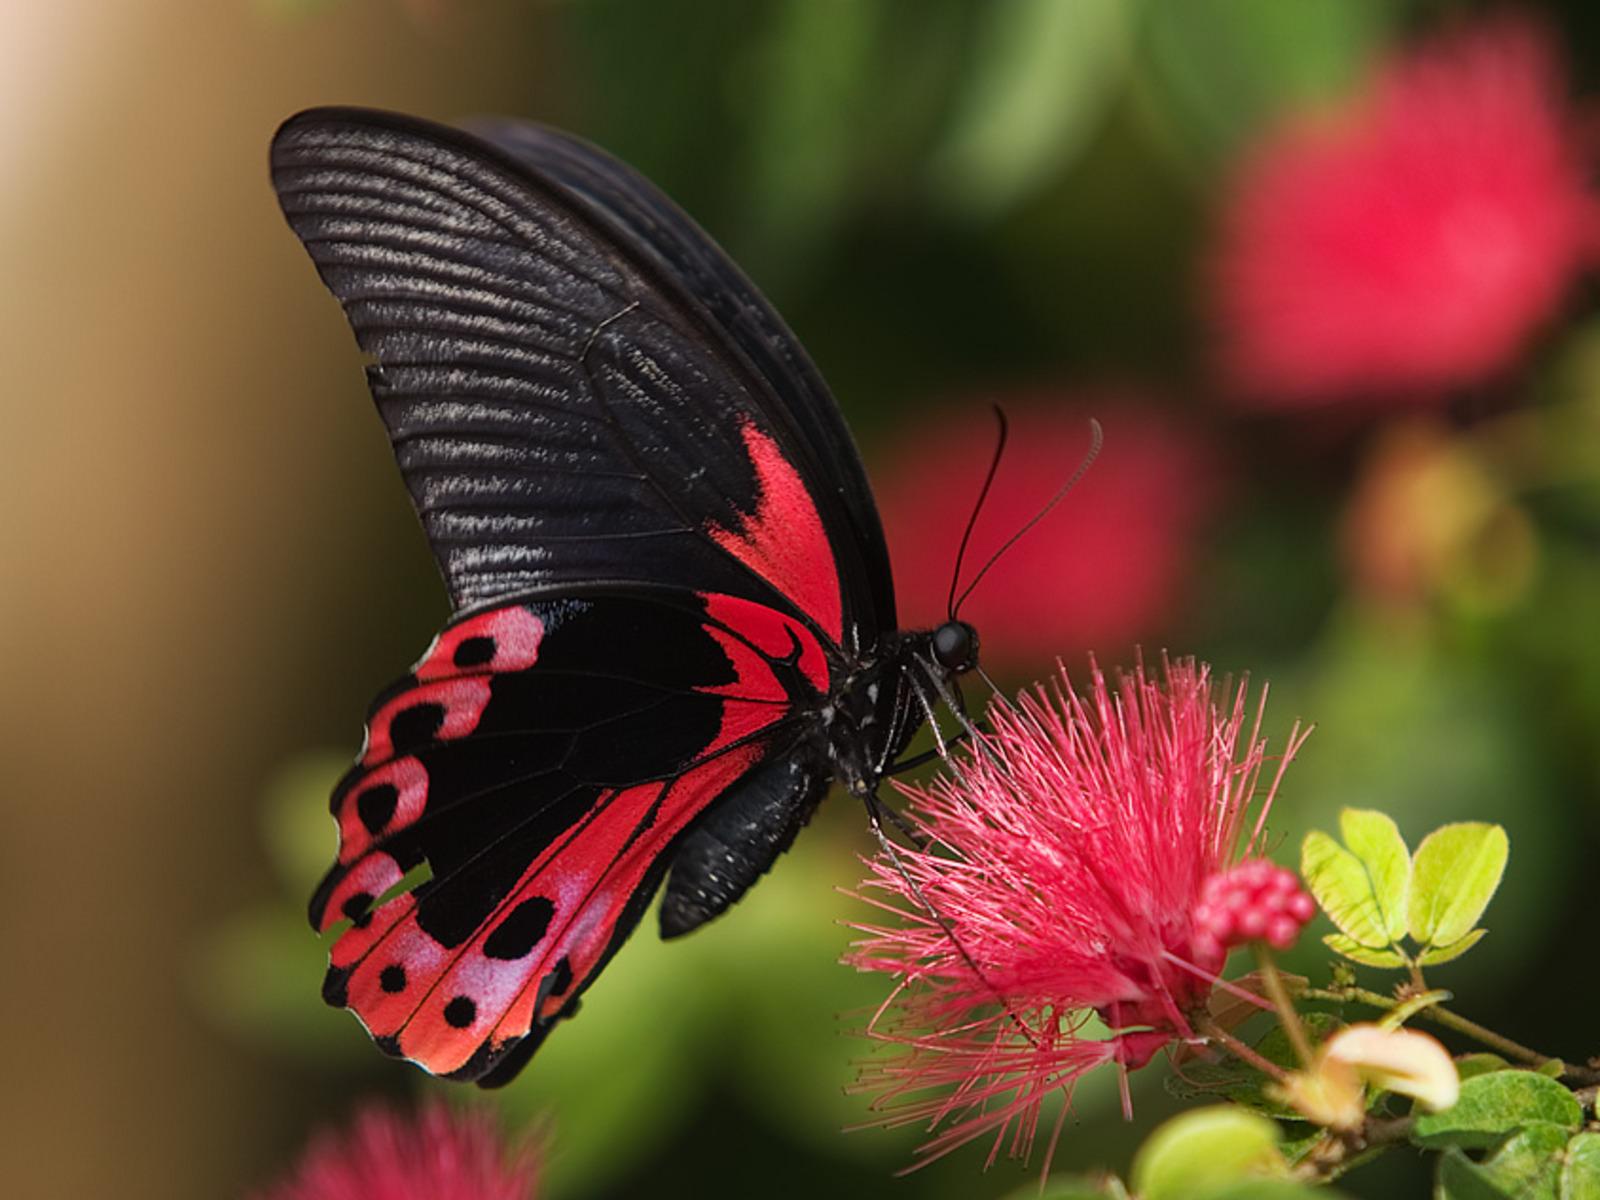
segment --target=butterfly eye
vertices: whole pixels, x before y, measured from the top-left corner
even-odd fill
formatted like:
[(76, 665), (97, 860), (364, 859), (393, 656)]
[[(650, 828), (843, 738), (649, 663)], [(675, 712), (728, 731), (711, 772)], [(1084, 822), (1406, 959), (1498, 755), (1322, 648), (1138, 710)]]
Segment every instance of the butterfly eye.
[(962, 621), (948, 621), (933, 632), (932, 644), (933, 656), (940, 665), (955, 673), (964, 673), (976, 666), (978, 653), (978, 634), (974, 627)]

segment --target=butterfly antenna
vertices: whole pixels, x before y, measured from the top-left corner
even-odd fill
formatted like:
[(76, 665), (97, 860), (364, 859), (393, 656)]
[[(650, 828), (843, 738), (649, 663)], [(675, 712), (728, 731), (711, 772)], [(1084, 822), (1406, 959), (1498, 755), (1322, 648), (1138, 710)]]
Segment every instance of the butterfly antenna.
[(1025, 524), (996, 550), (950, 608), (950, 616), (953, 621), (959, 609), (995, 563), (1022, 537), (1041, 521), (1081, 480), (1093, 464), (1102, 449), (1104, 437), (1103, 430), (1098, 420), (1091, 418), (1089, 422), (1091, 433), (1091, 444), (1072, 474), (1043, 507)]
[(956, 596), (965, 554), (977, 521), (994, 481), (1008, 439), (1008, 420), (998, 404), (991, 407), (998, 424), (997, 440), (988, 470), (960, 542), (947, 599), (947, 613), (951, 621), (955, 620)]

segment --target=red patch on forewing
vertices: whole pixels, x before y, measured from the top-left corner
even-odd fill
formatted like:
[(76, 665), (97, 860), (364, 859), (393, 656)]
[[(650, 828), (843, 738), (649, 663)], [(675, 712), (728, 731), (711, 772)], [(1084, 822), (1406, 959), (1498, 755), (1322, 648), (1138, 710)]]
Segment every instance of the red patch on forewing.
[[(742, 747), (696, 766), (674, 782), (641, 784), (601, 798), (574, 831), (539, 855), (490, 919), (463, 946), (448, 951), (417, 926), (412, 896), (399, 898), (413, 903), (381, 932), (349, 930), (335, 947), (335, 966), (362, 959), (347, 981), (347, 1003), (374, 1036), (398, 1036), (401, 1053), (434, 1074), (448, 1074), (464, 1066), (484, 1043), (498, 1047), (528, 1034), (536, 1017), (552, 1018), (598, 968), (628, 902), (666, 846), (717, 796), (754, 764), (760, 748)], [(523, 957), (512, 960), (490, 957), (484, 947), (520, 904), (537, 896), (554, 907), (546, 930)], [(571, 980), (561, 993), (546, 995), (541, 1012), (535, 1013), (541, 981), (565, 959)], [(452, 1024), (445, 1011), (459, 996), (471, 1000), (473, 1018), (465, 1025)], [(394, 993), (382, 986), (384, 969), (403, 967), (405, 987)], [(653, 806), (657, 809), (647, 828), (640, 829)]]
[[(526, 670), (535, 664), (545, 629), (541, 618), (523, 606), (512, 606), (492, 610), (464, 619), (442, 631), (412, 672), (419, 681), (423, 681), (476, 672), (498, 673)], [(457, 666), (455, 656), (462, 643), (474, 639), (487, 639), (493, 643), (493, 654), (489, 659), (466, 666)]]
[(719, 546), (758, 573), (815, 620), (836, 643), (842, 642), (842, 602), (837, 568), (830, 543), (812, 499), (802, 480), (774, 441), (747, 420), (740, 430), (756, 474), (757, 498), (755, 513), (745, 515), (738, 532), (710, 524), (706, 531)]
[(388, 759), (393, 755), (391, 723), (400, 714), (422, 705), (438, 705), (444, 710), (435, 738), (448, 741), (472, 733), (490, 699), (491, 689), (489, 679), (479, 676), (465, 676), (428, 682), (407, 690), (387, 701), (372, 718), (368, 728), (367, 745), (361, 759), (362, 765), (371, 767)]

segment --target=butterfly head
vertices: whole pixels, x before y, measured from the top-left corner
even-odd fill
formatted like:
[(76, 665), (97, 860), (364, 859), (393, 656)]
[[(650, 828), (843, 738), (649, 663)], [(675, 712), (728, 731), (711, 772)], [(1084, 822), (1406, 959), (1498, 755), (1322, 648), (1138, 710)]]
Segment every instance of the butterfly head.
[(977, 631), (970, 623), (952, 618), (933, 631), (931, 639), (931, 652), (935, 661), (952, 674), (963, 674), (975, 668), (978, 662), (979, 638)]

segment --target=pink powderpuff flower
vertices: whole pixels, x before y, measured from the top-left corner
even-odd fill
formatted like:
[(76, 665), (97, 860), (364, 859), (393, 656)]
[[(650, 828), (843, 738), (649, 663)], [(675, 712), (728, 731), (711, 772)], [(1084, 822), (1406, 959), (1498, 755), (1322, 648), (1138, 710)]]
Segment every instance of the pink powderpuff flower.
[[(1012, 434), (968, 552), (963, 587), (993, 550), (1027, 523), (1067, 478), (1090, 445), (1089, 417), (1098, 417), (1105, 429), (1104, 450), (1072, 494), (1004, 555), (971, 596), (961, 614), (981, 631), (981, 659), (990, 671), (1009, 672), (1068, 651), (1088, 648), (1119, 656), (1142, 638), (1157, 633), (1181, 599), (1197, 536), (1220, 494), (1214, 460), (1203, 440), (1116, 391), (1023, 397), (1004, 401)], [(995, 423), (987, 401), (931, 421), (894, 444), (895, 458), (879, 463), (873, 479), (894, 566), (901, 625), (908, 627), (937, 625), (944, 620), (955, 554), (994, 447)]]
[[(1279, 777), (1304, 738), (1297, 725), (1264, 793), (1259, 785), (1267, 759), (1260, 704), (1249, 719), (1246, 686), (1214, 685), (1207, 667), (1179, 659), (1152, 679), (1142, 663), (1112, 686), (1095, 666), (1086, 696), (1075, 694), (1066, 675), (1011, 704), (999, 697), (987, 708), (988, 732), (976, 734), (930, 786), (905, 786), (910, 821), (926, 846), (875, 857), (861, 896), (897, 917), (893, 924), (863, 926), (846, 962), (896, 977), (896, 989), (868, 1025), (868, 1036), (898, 1048), (866, 1064), (858, 1087), (876, 1093), (879, 1125), (925, 1124), (935, 1135), (921, 1149), (927, 1160), (992, 1131), (991, 1163), (1008, 1141), (1012, 1156), (1026, 1156), (1035, 1142), (1043, 1099), (1100, 1064), (1117, 1063), (1124, 1072), (1144, 1065), (1164, 1047), (1198, 1037), (1197, 1020), (1219, 979), (1227, 950), (1200, 917), (1210, 881), (1259, 848)], [(1098, 1016), (1105, 1029), (1091, 1033), (1089, 1017)], [(1221, 984), (1265, 1007), (1258, 996)]]
[(1596, 224), (1555, 51), (1539, 26), (1503, 17), (1442, 36), (1381, 68), (1368, 95), (1334, 112), (1295, 116), (1258, 146), (1238, 171), (1223, 216), (1212, 281), (1227, 373), (1245, 397), (1261, 404), (1302, 404), (1354, 398), (1432, 401), (1443, 391), (1485, 379), (1508, 365), (1556, 308), (1593, 243)]
[(316, 1140), (294, 1173), (256, 1200), (533, 1200), (538, 1175), (532, 1152), (525, 1146), (508, 1154), (491, 1112), (456, 1112), (435, 1101), (413, 1118), (375, 1107), (364, 1111), (348, 1133), (325, 1133)]

